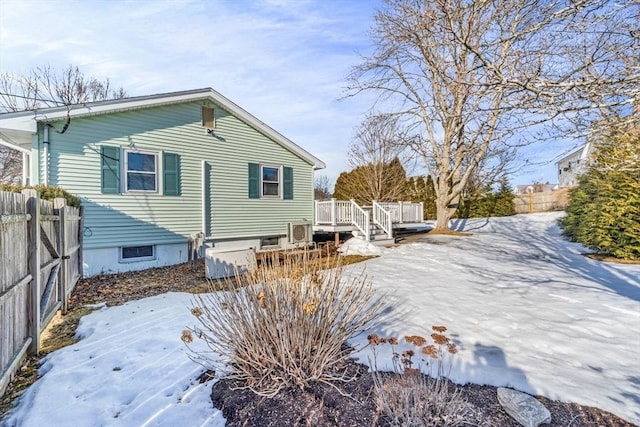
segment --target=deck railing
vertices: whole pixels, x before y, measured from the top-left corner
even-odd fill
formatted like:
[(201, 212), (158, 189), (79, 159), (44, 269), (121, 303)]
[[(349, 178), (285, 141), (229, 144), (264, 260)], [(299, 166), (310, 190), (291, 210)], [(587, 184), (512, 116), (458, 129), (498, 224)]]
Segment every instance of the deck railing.
[(352, 224), (356, 226), (360, 232), (362, 232), (366, 241), (370, 241), (371, 236), (370, 229), (371, 225), (369, 212), (360, 207), (352, 198), (351, 203), (351, 212)]
[(351, 209), (352, 201), (339, 201), (335, 199), (333, 199), (326, 201), (315, 201), (315, 223), (329, 225), (352, 224), (352, 214)]
[(341, 201), (334, 199), (326, 201), (315, 201), (315, 224), (320, 225), (330, 225), (334, 226), (345, 225), (352, 225), (359, 229), (366, 237), (368, 241), (370, 237), (370, 213), (361, 207), (353, 200), (347, 201)]
[(390, 213), (391, 217), (392, 223), (420, 223), (424, 222), (424, 211), (422, 202), (417, 203), (409, 202), (378, 202), (379, 205)]
[(390, 211), (386, 210), (383, 206), (375, 201), (373, 201), (373, 207), (372, 205), (373, 213), (373, 222), (381, 228), (387, 235), (389, 239), (393, 238), (393, 232), (392, 219)]

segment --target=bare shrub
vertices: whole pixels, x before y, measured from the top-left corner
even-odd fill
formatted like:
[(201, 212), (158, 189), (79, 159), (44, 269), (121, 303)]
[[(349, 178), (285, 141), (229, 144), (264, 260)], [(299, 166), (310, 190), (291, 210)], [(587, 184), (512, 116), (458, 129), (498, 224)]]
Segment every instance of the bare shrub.
[(241, 274), (216, 286), (220, 291), (195, 296), (192, 311), (201, 325), (184, 332), (183, 339), (188, 346), (193, 334), (205, 342), (211, 352), (196, 351), (191, 353), (195, 359), (207, 365), (219, 367), (222, 361), (228, 370), (227, 377), (237, 379), (258, 395), (271, 397), (286, 387), (305, 388), (315, 381), (333, 385), (351, 378), (339, 367), (352, 351), (345, 345), (346, 340), (370, 326), (381, 306), (380, 299), (374, 298), (370, 280), (362, 273), (343, 279), (343, 269), (339, 257), (327, 259), (326, 263), (290, 257), (281, 264), (275, 259), (254, 272)]
[[(429, 375), (423, 374), (421, 370), (413, 367), (416, 353), (413, 349), (407, 349), (401, 352), (397, 351), (398, 341), (396, 337), (384, 338), (373, 334), (368, 337), (374, 356), (374, 365), (375, 369), (373, 373), (376, 405), (378, 409), (393, 426), (417, 427), (456, 426), (465, 424), (472, 414), (472, 407), (457, 389), (452, 389), (444, 374), (452, 356), (457, 352), (456, 346), (444, 334), (446, 327), (434, 325), (431, 337), (434, 343), (430, 345), (424, 337), (416, 335), (404, 337), (406, 342), (419, 349), (420, 360), (428, 366)], [(381, 373), (375, 366), (376, 347), (381, 344), (392, 345), (394, 373)]]

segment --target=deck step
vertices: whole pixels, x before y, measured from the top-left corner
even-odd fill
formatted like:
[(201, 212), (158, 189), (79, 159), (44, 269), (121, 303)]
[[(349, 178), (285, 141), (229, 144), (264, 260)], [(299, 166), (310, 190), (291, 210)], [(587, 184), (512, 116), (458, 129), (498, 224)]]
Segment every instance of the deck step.
[(396, 244), (395, 239), (391, 238), (393, 239), (373, 239), (369, 242), (375, 246), (390, 246)]
[[(386, 233), (382, 230), (375, 230), (371, 229), (369, 242), (377, 246), (386, 246), (390, 245), (395, 244), (395, 238), (388, 238)], [(364, 240), (364, 233), (358, 230), (354, 230), (352, 233), (354, 237)]]

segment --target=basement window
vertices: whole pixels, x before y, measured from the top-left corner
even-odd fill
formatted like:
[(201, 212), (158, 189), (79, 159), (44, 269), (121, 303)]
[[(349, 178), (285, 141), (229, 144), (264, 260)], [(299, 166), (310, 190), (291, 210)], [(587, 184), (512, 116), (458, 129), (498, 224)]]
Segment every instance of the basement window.
[(122, 247), (120, 256), (122, 262), (142, 261), (147, 260), (151, 260), (155, 259), (155, 251), (153, 245), (145, 245), (141, 246)]
[(279, 247), (279, 237), (277, 236), (273, 236), (271, 237), (265, 237), (261, 238), (260, 243), (261, 250), (262, 249), (267, 248), (274, 248)]

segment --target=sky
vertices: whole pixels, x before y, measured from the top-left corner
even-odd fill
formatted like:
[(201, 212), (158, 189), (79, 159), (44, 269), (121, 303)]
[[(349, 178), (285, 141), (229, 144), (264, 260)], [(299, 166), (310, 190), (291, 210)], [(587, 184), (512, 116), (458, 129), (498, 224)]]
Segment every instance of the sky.
[[(59, 71), (70, 65), (79, 66), (85, 75), (103, 79), (108, 78), (115, 87), (123, 87), (130, 97), (209, 87), (213, 88), (326, 163), (327, 168), (319, 173), (327, 176), (332, 184), (342, 171), (348, 170), (347, 147), (355, 131), (372, 105), (372, 96), (345, 97), (345, 77), (373, 48), (368, 33), (376, 10), (382, 6), (382, 0), (142, 0), (136, 1), (74, 0), (1, 0), (0, 5), (0, 72), (23, 75), (40, 66), (50, 65)], [(559, 143), (544, 147), (529, 147), (522, 152), (519, 160), (532, 165), (518, 168), (511, 177), (512, 185), (534, 182), (558, 182), (554, 162), (563, 154), (575, 147), (575, 143)]]
[[(412, 348), (404, 343), (403, 336), (420, 335), (429, 338), (432, 325), (443, 325), (459, 351), (449, 363), (448, 376), (455, 382), (503, 386), (557, 400), (601, 408), (640, 425), (640, 265), (608, 264), (584, 257), (585, 248), (562, 238), (557, 221), (561, 213), (545, 213), (502, 218), (472, 219), (455, 223), (455, 228), (473, 233), (467, 237), (425, 235), (413, 242), (382, 249), (380, 257), (346, 267), (344, 275), (360, 274), (364, 267), (376, 293), (386, 304), (375, 326), (349, 341), (361, 363), (372, 364), (373, 355), (365, 340), (371, 332), (383, 337), (397, 336), (400, 342), (399, 352)], [(42, 376), (22, 395), (15, 410), (0, 422), (3, 427), (56, 425), (65, 426), (165, 426), (186, 425), (220, 427), (226, 424), (221, 412), (213, 407), (210, 398), (213, 380), (202, 384), (197, 379), (205, 368), (190, 359), (180, 335), (185, 328), (198, 326), (190, 311), (195, 301), (190, 293), (168, 293), (112, 307), (104, 307), (82, 318), (77, 331), (80, 342), (47, 355), (38, 373)], [(378, 347), (374, 362), (381, 371), (391, 369), (391, 347)], [(203, 341), (195, 338), (191, 348), (197, 351), (208, 350)], [(368, 249), (361, 244), (351, 244), (352, 250)], [(426, 362), (414, 359), (420, 367), (427, 368)], [(209, 353), (214, 362), (219, 356)]]

